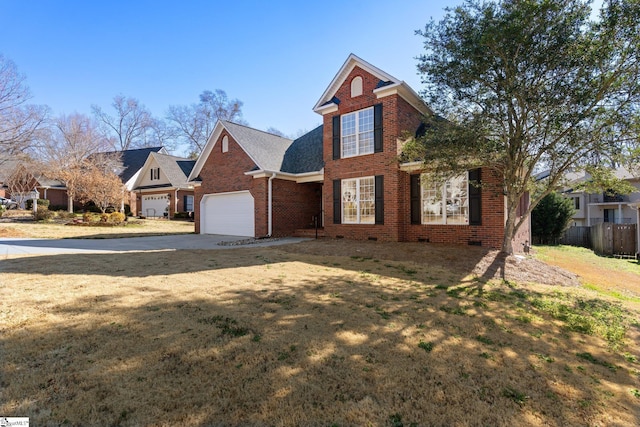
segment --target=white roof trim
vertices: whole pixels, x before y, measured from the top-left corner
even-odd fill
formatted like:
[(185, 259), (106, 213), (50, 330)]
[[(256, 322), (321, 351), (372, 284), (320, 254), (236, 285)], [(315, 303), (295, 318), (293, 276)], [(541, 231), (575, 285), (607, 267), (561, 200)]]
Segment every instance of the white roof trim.
[(145, 171), (144, 172), (146, 173), (150, 164), (152, 155), (155, 153), (151, 152), (148, 156), (143, 165), (134, 176), (135, 179), (132, 186), (132, 190), (131, 191), (139, 186), (143, 176), (147, 176), (141, 172)]
[(332, 113), (338, 110), (338, 105), (334, 103), (330, 103), (322, 106), (315, 110), (315, 112), (316, 112), (323, 115), (327, 114)]
[(401, 163), (399, 167), (401, 171), (410, 172), (416, 171), (425, 169), (424, 168), (424, 163), (421, 161), (415, 161), (413, 162)]
[(255, 179), (260, 178), (269, 178), (276, 174), (275, 178), (292, 181), (299, 183), (322, 181), (324, 180), (324, 168), (319, 171), (309, 172), (297, 174), (277, 171), (263, 170), (258, 170), (245, 172), (244, 175), (251, 176)]
[(215, 144), (215, 142), (221, 134), (224, 127), (220, 120), (218, 120), (206, 143), (204, 148), (196, 161), (195, 165), (186, 181), (189, 182), (195, 180), (199, 175)]
[(376, 94), (377, 99), (379, 99), (390, 95), (397, 94), (424, 115), (432, 115), (433, 111), (429, 107), (411, 87), (403, 81), (385, 86), (374, 90), (373, 93)]
[[(247, 150), (243, 145), (242, 141), (224, 124), (224, 121), (218, 120), (202, 152), (198, 158), (187, 180), (188, 183), (197, 178), (213, 149), (223, 130), (226, 130), (228, 134), (232, 137), (235, 142), (253, 162), (258, 168), (263, 168), (260, 164)], [(257, 129), (249, 128), (259, 132), (267, 133)], [(282, 138), (291, 141), (287, 138)]]
[(399, 80), (385, 72), (358, 57), (352, 53), (347, 59), (333, 79), (312, 110), (321, 114), (321, 112), (323, 105), (332, 99), (340, 85), (342, 84), (348, 75), (356, 66), (384, 81), (388, 81), (399, 82)]

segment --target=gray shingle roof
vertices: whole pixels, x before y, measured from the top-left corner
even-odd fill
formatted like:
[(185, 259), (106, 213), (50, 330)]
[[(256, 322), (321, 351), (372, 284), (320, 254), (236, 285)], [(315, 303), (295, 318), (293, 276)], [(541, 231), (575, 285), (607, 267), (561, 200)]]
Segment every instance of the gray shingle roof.
[(161, 151), (164, 147), (151, 147), (147, 148), (135, 149), (129, 150), (108, 152), (103, 154), (119, 154), (124, 168), (120, 175), (120, 177), (124, 183), (130, 180), (144, 165), (150, 153), (156, 153)]
[(302, 173), (319, 171), (324, 167), (323, 154), (323, 125), (294, 140), (285, 153), (281, 169), (282, 172), (295, 173)]
[(154, 158), (164, 174), (166, 175), (173, 187), (187, 187), (187, 179), (196, 161), (170, 155), (154, 152), (149, 155)]
[(245, 126), (226, 121), (222, 121), (224, 126), (234, 139), (255, 162), (258, 170), (280, 171), (280, 170), (285, 153), (293, 141), (289, 139)]

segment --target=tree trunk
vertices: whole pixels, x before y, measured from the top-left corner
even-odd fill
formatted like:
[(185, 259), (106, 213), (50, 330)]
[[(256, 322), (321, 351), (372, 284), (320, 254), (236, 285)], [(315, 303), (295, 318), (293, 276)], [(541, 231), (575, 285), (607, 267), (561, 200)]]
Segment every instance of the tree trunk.
[(69, 193), (68, 194), (68, 211), (69, 213), (73, 213), (73, 195)]
[(513, 250), (513, 238), (515, 234), (516, 213), (514, 209), (510, 208), (508, 202), (507, 207), (507, 219), (504, 228), (504, 233), (502, 246), (501, 251), (504, 255), (512, 255), (514, 251)]

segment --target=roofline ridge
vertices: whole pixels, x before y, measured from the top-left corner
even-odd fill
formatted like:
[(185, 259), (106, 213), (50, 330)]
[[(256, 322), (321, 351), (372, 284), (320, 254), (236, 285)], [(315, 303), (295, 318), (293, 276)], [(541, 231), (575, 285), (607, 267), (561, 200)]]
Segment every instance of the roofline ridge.
[(238, 126), (255, 131), (256, 131), (269, 135), (277, 137), (288, 140), (293, 141), (293, 139), (292, 139), (269, 132), (246, 125), (237, 123), (231, 121), (225, 120), (220, 120), (221, 122)]

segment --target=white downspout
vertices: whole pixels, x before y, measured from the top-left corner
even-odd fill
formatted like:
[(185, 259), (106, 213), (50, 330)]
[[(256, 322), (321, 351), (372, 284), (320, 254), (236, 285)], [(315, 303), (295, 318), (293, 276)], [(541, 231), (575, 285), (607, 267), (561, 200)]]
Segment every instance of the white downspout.
[(268, 234), (267, 238), (272, 236), (273, 226), (272, 211), (273, 211), (272, 207), (272, 203), (273, 195), (272, 197), (273, 189), (272, 181), (276, 177), (276, 173), (274, 171), (268, 181)]

